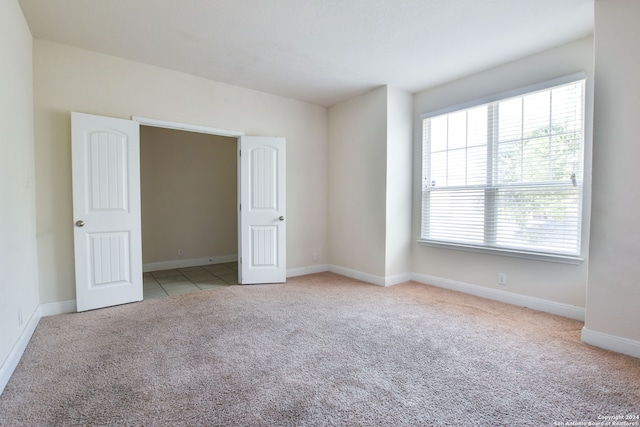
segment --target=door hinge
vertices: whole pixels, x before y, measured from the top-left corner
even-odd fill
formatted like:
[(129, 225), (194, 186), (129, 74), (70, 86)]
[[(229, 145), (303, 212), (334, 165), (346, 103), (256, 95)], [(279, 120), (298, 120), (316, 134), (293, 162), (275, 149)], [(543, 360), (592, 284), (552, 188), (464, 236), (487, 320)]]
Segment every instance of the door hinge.
[(241, 158), (241, 150), (239, 150), (239, 155)]
[(240, 203), (239, 208), (240, 212), (242, 210), (242, 206)]

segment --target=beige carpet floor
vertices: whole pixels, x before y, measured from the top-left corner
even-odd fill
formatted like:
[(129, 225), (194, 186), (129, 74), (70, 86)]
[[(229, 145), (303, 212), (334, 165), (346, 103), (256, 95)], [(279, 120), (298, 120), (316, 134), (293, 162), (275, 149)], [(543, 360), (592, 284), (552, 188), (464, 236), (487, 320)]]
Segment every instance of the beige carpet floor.
[(43, 317), (17, 369), (0, 398), (0, 426), (142, 425), (147, 426), (333, 426), (552, 426), (560, 423), (597, 422), (608, 416), (640, 414), (640, 360), (579, 343), (581, 322), (411, 282), (387, 288), (377, 287), (327, 272), (293, 279), (282, 285), (234, 286), (87, 312)]

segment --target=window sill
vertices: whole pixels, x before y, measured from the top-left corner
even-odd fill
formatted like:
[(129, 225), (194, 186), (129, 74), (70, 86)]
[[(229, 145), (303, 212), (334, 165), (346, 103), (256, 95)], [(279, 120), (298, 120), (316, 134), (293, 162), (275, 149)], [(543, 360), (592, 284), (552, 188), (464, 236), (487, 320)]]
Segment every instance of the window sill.
[(461, 244), (439, 242), (419, 239), (417, 241), (420, 245), (454, 250), (458, 250), (504, 256), (528, 259), (534, 260), (559, 263), (575, 265), (580, 265), (585, 259), (578, 256), (549, 254), (545, 253), (519, 250), (513, 250), (492, 248), (477, 246)]

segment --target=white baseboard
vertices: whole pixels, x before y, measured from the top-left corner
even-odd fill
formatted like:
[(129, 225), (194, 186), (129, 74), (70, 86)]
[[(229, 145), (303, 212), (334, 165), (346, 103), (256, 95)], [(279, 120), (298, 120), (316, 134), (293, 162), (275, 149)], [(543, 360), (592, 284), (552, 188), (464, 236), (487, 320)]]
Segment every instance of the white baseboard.
[(402, 273), (404, 274), (399, 274), (385, 277), (385, 285), (383, 286), (391, 286), (409, 281), (411, 280), (411, 273)]
[(638, 358), (640, 358), (640, 341), (638, 341), (609, 334), (593, 330), (583, 327), (581, 333), (581, 341), (587, 344)]
[(12, 349), (4, 363), (0, 367), (0, 395), (1, 395), (19, 362), (41, 318), (41, 309), (39, 305), (38, 308), (35, 310), (25, 328)]
[(53, 315), (76, 312), (76, 300), (70, 300), (57, 302), (40, 304), (34, 312), (27, 325), (5, 361), (0, 368), (0, 396), (17, 366), (41, 318)]
[(292, 277), (301, 276), (305, 275), (318, 273), (325, 272), (329, 271), (329, 266), (326, 264), (322, 264), (320, 265), (316, 265), (305, 267), (290, 269), (287, 270), (286, 275), (287, 278)]
[(329, 265), (329, 271), (338, 274), (358, 280), (373, 284), (379, 286), (385, 286), (385, 278), (383, 277), (370, 274), (334, 265)]
[(143, 264), (143, 272), (150, 272), (171, 269), (192, 267), (205, 265), (225, 263), (238, 261), (238, 254), (230, 254), (228, 255), (212, 256), (203, 258), (185, 259), (165, 261)]
[(335, 265), (329, 265), (329, 271), (338, 274), (358, 280), (373, 284), (379, 286), (390, 286), (411, 280), (411, 274), (407, 273), (384, 277), (358, 271)]
[(457, 291), (489, 299), (496, 300), (518, 306), (526, 307), (545, 312), (558, 315), (572, 319), (584, 321), (585, 317), (585, 309), (581, 307), (571, 305), (529, 296), (511, 293), (504, 291), (433, 276), (423, 274), (413, 273), (411, 276), (412, 280), (422, 283)]
[(76, 300), (72, 300), (64, 301), (49, 303), (41, 304), (40, 307), (42, 317), (48, 316), (68, 313), (72, 313), (77, 311)]

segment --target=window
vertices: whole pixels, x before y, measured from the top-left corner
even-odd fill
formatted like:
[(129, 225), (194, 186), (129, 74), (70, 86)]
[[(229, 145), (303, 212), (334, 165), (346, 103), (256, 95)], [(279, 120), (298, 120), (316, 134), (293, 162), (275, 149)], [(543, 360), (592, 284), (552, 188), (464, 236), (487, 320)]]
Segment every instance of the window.
[(422, 228), (421, 242), (459, 246), (475, 249), (507, 251), (513, 253), (580, 259), (583, 178), (584, 114), (584, 79), (569, 81), (562, 84), (546, 87), (522, 94), (442, 114), (423, 116)]

